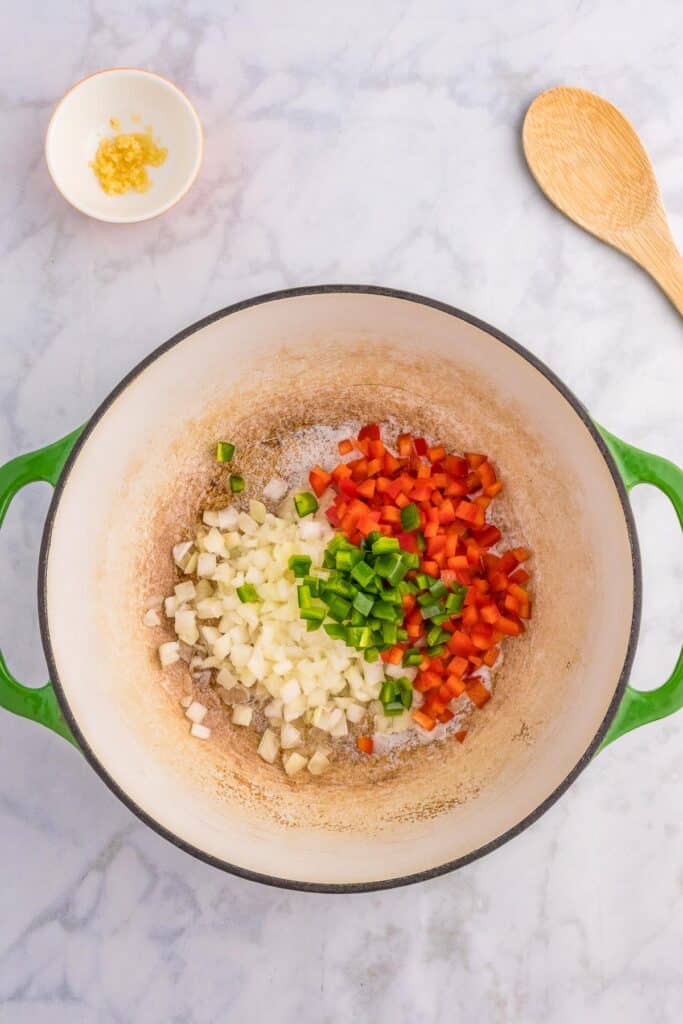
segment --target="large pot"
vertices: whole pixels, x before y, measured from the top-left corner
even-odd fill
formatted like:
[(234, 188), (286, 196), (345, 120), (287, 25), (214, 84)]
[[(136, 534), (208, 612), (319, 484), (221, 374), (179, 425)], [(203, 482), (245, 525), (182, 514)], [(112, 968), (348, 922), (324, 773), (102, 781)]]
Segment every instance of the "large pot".
[[(665, 490), (683, 519), (683, 474), (669, 462), (633, 449), (597, 426), (576, 398), (542, 363), (500, 332), (458, 310), (415, 295), (378, 288), (331, 286), (277, 292), (229, 307), (183, 331), (148, 357), (119, 384), (82, 429), (40, 451), (13, 460), (0, 471), (0, 515), (21, 485), (46, 479), (56, 487), (44, 532), (39, 569), (40, 623), (52, 683), (35, 692), (18, 685), (1, 662), (0, 704), (49, 726), (76, 744), (110, 788), (141, 818), (173, 843), (215, 865), (259, 881), (305, 889), (339, 891), (381, 888), (439, 875), (494, 849), (529, 825), (559, 797), (603, 744), (683, 705), (683, 657), (668, 682), (653, 692), (640, 693), (626, 686), (638, 635), (641, 590), (639, 551), (626, 489), (645, 480)], [(237, 730), (204, 744), (192, 739), (173, 693), (173, 678), (163, 681), (154, 649), (161, 637), (140, 626), (146, 600), (172, 585), (171, 548), (192, 522), (216, 470), (210, 454), (215, 438), (227, 436), (257, 454), (249, 478), (261, 484), (276, 440), (304, 422), (385, 417), (391, 413), (408, 428), (437, 435), (452, 448), (488, 451), (506, 482), (502, 506), (509, 531), (534, 551), (534, 618), (526, 637), (509, 645), (492, 701), (474, 717), (466, 744), (434, 744), (389, 760), (340, 765), (319, 779), (291, 780), (255, 756), (253, 737)]]

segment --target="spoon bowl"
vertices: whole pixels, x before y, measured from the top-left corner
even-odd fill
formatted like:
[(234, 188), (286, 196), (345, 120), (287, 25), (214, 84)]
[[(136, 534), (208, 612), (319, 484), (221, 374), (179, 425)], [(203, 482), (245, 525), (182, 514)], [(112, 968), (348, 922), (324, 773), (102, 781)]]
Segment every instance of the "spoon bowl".
[(631, 124), (617, 108), (597, 95), (578, 88), (557, 87), (540, 94), (531, 104), (525, 117), (522, 136), (525, 155), (534, 178), (547, 196), (563, 213), (592, 234), (628, 255), (652, 275), (678, 309), (683, 314), (683, 261), (674, 244), (666, 218), (653, 168), (640, 139)]

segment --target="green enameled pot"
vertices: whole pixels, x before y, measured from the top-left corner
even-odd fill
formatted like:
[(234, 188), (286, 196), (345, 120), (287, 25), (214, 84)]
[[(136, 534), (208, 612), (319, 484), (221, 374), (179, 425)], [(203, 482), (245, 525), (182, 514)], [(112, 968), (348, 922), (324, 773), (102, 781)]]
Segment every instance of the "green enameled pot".
[[(683, 524), (683, 474), (671, 462), (629, 446), (595, 423), (570, 390), (541, 362), (505, 335), (464, 312), (414, 294), (359, 286), (323, 286), (269, 294), (229, 307), (188, 328), (153, 352), (114, 389), (85, 426), (43, 449), (15, 458), (0, 469), (0, 521), (17, 491), (27, 483), (46, 480), (55, 487), (41, 546), (38, 595), (43, 643), (52, 681), (36, 691), (18, 683), (0, 655), (0, 705), (54, 730), (74, 745), (115, 793), (150, 826), (187, 851), (219, 867), (269, 884), (336, 892), (375, 889), (424, 879), (461, 866), (518, 834), (552, 804), (600, 749), (628, 731), (671, 714), (683, 706), (683, 656), (666, 682), (645, 693), (628, 685), (639, 627), (641, 595), (640, 555), (627, 491), (640, 483), (654, 484), (668, 496)], [(236, 439), (245, 451), (308, 423), (392, 416), (409, 429), (427, 430), (454, 448), (487, 451), (506, 482), (500, 505), (508, 529), (533, 550), (534, 617), (525, 638), (508, 645), (492, 701), (473, 717), (467, 743), (435, 744), (396, 757), (340, 764), (320, 779), (291, 780), (255, 756), (253, 738), (233, 731), (201, 744), (191, 738), (174, 692), (174, 677), (163, 676), (154, 650), (166, 632), (141, 627), (145, 601), (174, 582), (169, 550), (192, 522), (216, 467), (210, 455), (217, 437)]]

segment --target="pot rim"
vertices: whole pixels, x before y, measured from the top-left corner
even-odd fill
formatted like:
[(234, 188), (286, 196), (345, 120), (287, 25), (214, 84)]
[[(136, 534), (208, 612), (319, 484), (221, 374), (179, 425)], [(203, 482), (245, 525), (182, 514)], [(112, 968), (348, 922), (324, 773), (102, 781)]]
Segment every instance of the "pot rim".
[[(38, 608), (41, 639), (51, 679), (61, 710), (83, 753), (93, 769), (121, 802), (149, 827), (181, 850), (212, 866), (247, 880), (289, 890), (328, 893), (363, 893), (401, 887), (439, 877), (466, 865), (499, 848), (533, 824), (557, 801), (588, 765), (604, 738), (624, 695), (635, 653), (640, 625), (642, 597), (641, 560), (635, 524), (626, 489), (613, 458), (586, 408), (560, 378), (538, 358), (506, 334), (480, 319), (453, 306), (417, 293), (382, 286), (347, 284), (329, 284), (290, 288), (266, 293), (234, 303), (199, 320), (174, 335), (151, 352), (123, 377), (94, 411), (68, 457), (53, 494), (42, 535), (38, 569)], [(587, 429), (606, 463), (617, 492), (626, 524), (633, 571), (633, 610), (624, 661), (613, 697), (603, 719), (587, 749), (567, 776), (532, 812), (511, 828), (470, 853), (427, 870), (390, 878), (358, 883), (328, 883), (308, 882), (255, 872), (216, 857), (184, 840), (154, 819), (125, 792), (99, 761), (80, 729), (67, 700), (52, 651), (46, 601), (47, 568), (53, 527), (63, 492), (81, 449), (93, 430), (119, 396), (158, 358), (190, 336), (219, 320), (248, 308), (279, 300), (324, 294), (350, 294), (373, 295), (411, 302), (440, 311), (481, 329), (523, 358), (545, 377), (572, 407)]]

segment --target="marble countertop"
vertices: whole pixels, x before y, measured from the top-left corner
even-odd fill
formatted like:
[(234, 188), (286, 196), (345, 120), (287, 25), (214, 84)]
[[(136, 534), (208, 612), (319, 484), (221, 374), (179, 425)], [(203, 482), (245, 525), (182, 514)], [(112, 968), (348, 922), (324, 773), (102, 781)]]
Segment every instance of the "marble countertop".
[[(683, 462), (682, 321), (659, 291), (634, 265), (568, 223), (542, 198), (527, 172), (520, 149), (521, 118), (534, 94), (556, 83), (578, 84), (611, 98), (635, 122), (654, 161), (675, 234), (683, 242), (683, 99), (680, 56), (683, 10), (677, 0), (558, 2), (314, 2), (190, 3), (62, 0), (58, 5), (6, 4), (0, 34), (1, 277), (0, 456), (3, 460), (61, 436), (84, 420), (128, 368), (177, 330), (219, 307), (266, 290), (322, 282), (380, 283), (425, 293), (471, 311), (515, 337), (559, 373), (603, 424), (633, 443)], [(452, 1021), (634, 1024), (678, 1021), (683, 993), (683, 714), (626, 737), (603, 753), (541, 821), (504, 848), (454, 875), (400, 891), (341, 897), (280, 892), (232, 878), (185, 856), (135, 819), (62, 739), (4, 712), (0, 717), (0, 1021), (10, 1024), (218, 1022), (447, 1024)], [(206, 128), (206, 162), (189, 198), (161, 219), (137, 226), (111, 226), (87, 220), (64, 203), (50, 182), (41, 151), (51, 106), (73, 81), (98, 68), (117, 64), (148, 67), (175, 79), (195, 101)], [(643, 629), (633, 681), (651, 687), (666, 678), (680, 645), (682, 550), (675, 518), (661, 494), (641, 488), (633, 498), (643, 551), (645, 582)], [(14, 501), (0, 539), (3, 570), (0, 639), (16, 676), (37, 684), (46, 678), (36, 622), (35, 571), (49, 488), (35, 485)]]

